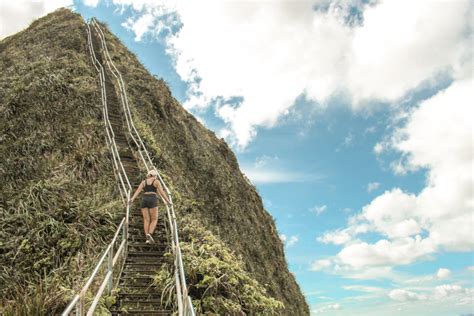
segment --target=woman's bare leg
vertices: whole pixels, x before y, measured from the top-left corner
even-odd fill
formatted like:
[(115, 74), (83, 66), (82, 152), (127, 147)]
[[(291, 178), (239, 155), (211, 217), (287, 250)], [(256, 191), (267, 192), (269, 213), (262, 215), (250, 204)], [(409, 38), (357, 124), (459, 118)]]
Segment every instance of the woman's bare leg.
[(149, 233), (150, 223), (150, 217), (149, 213), (148, 208), (142, 208), (141, 210), (143, 218), (144, 230), (145, 236)]
[(150, 210), (150, 216), (151, 220), (149, 228), (149, 233), (152, 235), (154, 232), (157, 225), (158, 215), (158, 207), (148, 209)]

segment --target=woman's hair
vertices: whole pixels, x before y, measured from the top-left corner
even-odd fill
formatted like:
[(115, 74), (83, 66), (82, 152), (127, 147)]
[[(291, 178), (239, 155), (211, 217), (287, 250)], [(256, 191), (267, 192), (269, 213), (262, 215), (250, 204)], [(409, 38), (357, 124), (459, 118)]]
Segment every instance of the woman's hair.
[(147, 177), (158, 176), (158, 172), (155, 170), (153, 169), (149, 171), (148, 170)]

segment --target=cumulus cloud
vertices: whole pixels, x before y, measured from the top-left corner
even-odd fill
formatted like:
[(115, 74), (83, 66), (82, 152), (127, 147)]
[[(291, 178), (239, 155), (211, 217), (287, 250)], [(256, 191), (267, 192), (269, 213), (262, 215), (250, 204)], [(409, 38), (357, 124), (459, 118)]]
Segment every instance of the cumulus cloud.
[(436, 277), (439, 279), (445, 279), (451, 276), (451, 271), (448, 269), (444, 268), (440, 268), (437, 272)]
[(20, 31), (28, 26), (32, 21), (45, 15), (59, 8), (64, 7), (73, 6), (73, 0), (17, 0), (15, 1), (0, 1), (0, 40), (7, 36), (8, 36)]
[[(331, 261), (333, 266), (327, 267), (327, 271), (359, 274), (360, 271), (369, 267), (390, 267), (407, 264), (430, 258), (440, 251), (472, 251), (474, 247), (472, 212), (474, 208), (473, 181), (472, 175), (474, 156), (474, 150), (472, 140), (472, 128), (474, 120), (472, 79), (457, 80), (445, 90), (422, 102), (407, 115), (406, 123), (395, 131), (388, 146), (402, 155), (401, 167), (408, 172), (423, 169), (427, 170), (426, 187), (418, 194), (413, 194), (397, 188), (387, 191), (374, 199), (349, 221), (349, 227), (326, 233), (317, 240), (328, 243), (344, 244), (343, 248)], [(356, 238), (360, 233), (355, 227), (363, 227), (384, 237), (373, 243), (365, 242)], [(449, 276), (449, 270), (441, 268), (437, 275), (441, 278)]]
[(299, 237), (295, 235), (289, 237), (284, 234), (280, 234), (280, 238), (285, 245), (285, 246), (290, 247), (294, 245), (299, 241)]
[(413, 292), (408, 291), (403, 289), (396, 289), (394, 290), (393, 290), (389, 293), (389, 297), (394, 300), (402, 302), (419, 300), (421, 299), (425, 299), (425, 297)]
[[(174, 60), (177, 73), (189, 86), (186, 108), (197, 110), (210, 106), (216, 106), (216, 113), (228, 124), (228, 138), (232, 138), (239, 147), (244, 147), (255, 137), (258, 127), (272, 127), (286, 114), (300, 95), (319, 104), (326, 103), (336, 94), (346, 95), (357, 109), (372, 100), (396, 101), (411, 90), (443, 73), (450, 75), (466, 68), (463, 63), (469, 61), (470, 47), (466, 36), (469, 20), (469, 1), (444, 2), (440, 1), (428, 4), (424, 1), (405, 1), (387, 0), (366, 4), (361, 1), (273, 1), (234, 2), (230, 1), (150, 1), (112, 0), (117, 4), (130, 7), (137, 13), (123, 25), (133, 31), (138, 41), (147, 33), (154, 34), (160, 33), (164, 27), (175, 28), (165, 40), (170, 55)], [(149, 21), (151, 13), (155, 21)], [(436, 46), (436, 55), (431, 51)]]
[(311, 311), (315, 314), (319, 314), (327, 312), (333, 310), (339, 310), (341, 309), (341, 305), (339, 303), (335, 303), (333, 304), (323, 305), (323, 306), (316, 308), (313, 310)]
[(94, 8), (98, 6), (99, 0), (83, 0), (84, 5)]
[(474, 288), (466, 288), (457, 284), (442, 284), (434, 287), (412, 288), (414, 289), (406, 288), (393, 289), (389, 292), (388, 296), (393, 300), (401, 302), (418, 301), (427, 301), (439, 303), (461, 305), (472, 304), (473, 300), (472, 296), (474, 293)]
[(325, 244), (330, 244), (341, 245), (346, 243), (352, 240), (352, 236), (346, 231), (342, 230), (338, 230), (340, 231), (329, 232), (317, 238), (318, 241)]

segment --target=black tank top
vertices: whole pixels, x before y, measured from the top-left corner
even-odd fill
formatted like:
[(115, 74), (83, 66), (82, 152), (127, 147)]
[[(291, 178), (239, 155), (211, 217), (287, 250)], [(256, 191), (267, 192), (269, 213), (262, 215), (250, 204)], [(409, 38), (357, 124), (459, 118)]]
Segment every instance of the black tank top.
[(153, 185), (156, 180), (152, 180), (154, 181), (150, 184), (147, 184), (146, 180), (144, 180), (144, 192), (152, 192), (156, 193), (157, 189), (154, 185)]

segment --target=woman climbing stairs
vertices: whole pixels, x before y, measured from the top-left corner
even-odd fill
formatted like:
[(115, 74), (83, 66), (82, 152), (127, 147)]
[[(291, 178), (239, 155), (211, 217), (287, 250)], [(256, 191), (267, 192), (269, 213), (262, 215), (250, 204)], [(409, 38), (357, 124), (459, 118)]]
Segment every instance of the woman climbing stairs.
[(147, 244), (143, 231), (143, 227), (142, 216), (138, 208), (135, 212), (131, 212), (128, 248), (127, 255), (122, 273), (119, 280), (118, 286), (119, 290), (117, 298), (117, 303), (111, 309), (112, 315), (132, 314), (159, 315), (171, 315), (172, 310), (166, 310), (161, 303), (161, 293), (157, 292), (153, 285), (153, 276), (162, 264), (168, 264), (162, 255), (167, 251), (168, 241), (166, 237), (166, 228), (163, 219), (159, 221), (153, 237), (156, 243)]
[[(133, 314), (138, 315), (170, 315), (172, 311), (164, 309), (161, 303), (161, 293), (156, 291), (152, 284), (154, 274), (160, 269), (161, 265), (166, 263), (163, 256), (170, 242), (166, 238), (166, 229), (163, 215), (159, 221), (153, 236), (155, 243), (147, 244), (143, 229), (143, 221), (141, 212), (138, 208), (130, 212), (129, 223), (129, 237), (127, 245), (126, 258), (118, 283), (118, 292), (116, 302), (110, 310), (113, 315)], [(120, 158), (126, 173), (132, 184), (137, 184), (141, 180), (138, 162), (133, 154), (126, 136), (126, 131), (124, 125), (123, 115), (115, 88), (108, 71), (104, 71), (105, 89), (107, 100), (108, 117), (111, 124)], [(92, 32), (92, 42), (96, 57), (100, 64), (106, 69), (99, 51), (99, 42), (95, 32)]]

